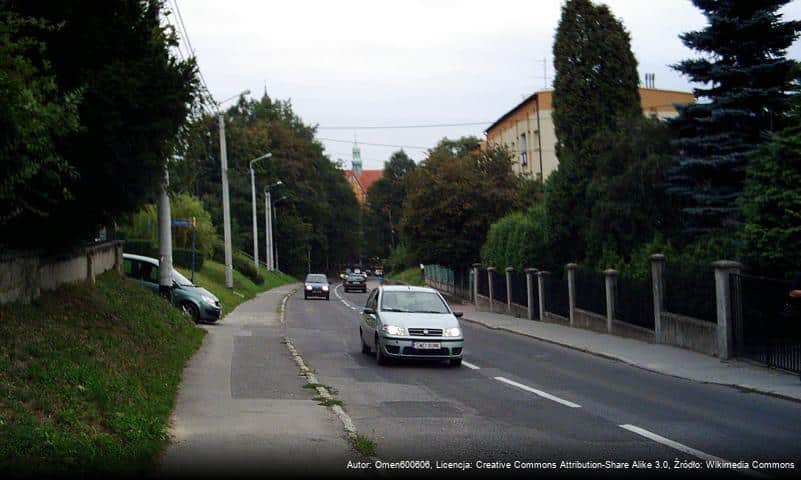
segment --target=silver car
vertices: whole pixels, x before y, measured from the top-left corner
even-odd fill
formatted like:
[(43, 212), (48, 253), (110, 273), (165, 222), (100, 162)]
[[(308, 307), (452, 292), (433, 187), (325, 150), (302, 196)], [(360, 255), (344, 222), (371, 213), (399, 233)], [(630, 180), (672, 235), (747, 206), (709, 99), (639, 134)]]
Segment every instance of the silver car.
[(374, 352), (378, 365), (384, 365), (389, 358), (403, 358), (448, 360), (452, 366), (461, 366), (464, 340), (458, 319), (463, 313), (452, 311), (440, 293), (433, 289), (424, 287), (398, 286), (381, 286), (371, 291), (362, 314), (359, 331), (363, 353), (368, 354)]

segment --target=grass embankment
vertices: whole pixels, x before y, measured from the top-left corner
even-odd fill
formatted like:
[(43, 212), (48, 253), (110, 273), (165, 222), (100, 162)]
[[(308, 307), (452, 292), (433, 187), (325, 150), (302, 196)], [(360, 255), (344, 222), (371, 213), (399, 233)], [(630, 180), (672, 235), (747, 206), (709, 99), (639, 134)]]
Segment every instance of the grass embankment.
[[(195, 272), (194, 283), (207, 289), (219, 298), (223, 306), (223, 315), (228, 314), (239, 304), (254, 297), (261, 292), (286, 284), (298, 281), (285, 273), (275, 271), (271, 272), (260, 268), (260, 273), (266, 280), (260, 285), (256, 284), (246, 276), (235, 270), (233, 272), (233, 289), (228, 289), (225, 285), (225, 265), (206, 259), (200, 271)], [(192, 271), (183, 268), (176, 268), (189, 279)]]
[(414, 267), (388, 276), (387, 279), (393, 282), (418, 286), (424, 286), (424, 280), (422, 270), (418, 267)]
[(162, 298), (112, 271), (99, 276), (94, 287), (85, 284), (65, 286), (53, 292), (44, 292), (40, 299), (29, 305), (13, 304), (0, 306), (0, 476), (37, 477), (56, 474), (139, 475), (150, 471), (166, 443), (167, 424), (185, 363), (200, 345), (204, 332)]

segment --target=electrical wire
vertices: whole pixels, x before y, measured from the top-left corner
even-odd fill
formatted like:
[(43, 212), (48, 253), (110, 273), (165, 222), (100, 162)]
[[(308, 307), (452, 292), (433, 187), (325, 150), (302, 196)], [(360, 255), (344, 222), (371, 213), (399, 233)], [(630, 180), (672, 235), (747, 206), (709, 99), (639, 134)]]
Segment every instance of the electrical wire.
[[(422, 150), (427, 150), (431, 147), (414, 146), (408, 145), (399, 145), (389, 144), (373, 143), (358, 141), (357, 144), (361, 145), (386, 147), (397, 148), (415, 149)], [(354, 140), (332, 139), (333, 138), (316, 137), (318, 140), (334, 142), (345, 143), (354, 143)]]
[(346, 130), (397, 129), (411, 129), (432, 128), (455, 127), (487, 125), (493, 123), (492, 121), (486, 121), (484, 122), (476, 122), (454, 123), (429, 124), (409, 125), (398, 125), (376, 126), (317, 126), (317, 130)]

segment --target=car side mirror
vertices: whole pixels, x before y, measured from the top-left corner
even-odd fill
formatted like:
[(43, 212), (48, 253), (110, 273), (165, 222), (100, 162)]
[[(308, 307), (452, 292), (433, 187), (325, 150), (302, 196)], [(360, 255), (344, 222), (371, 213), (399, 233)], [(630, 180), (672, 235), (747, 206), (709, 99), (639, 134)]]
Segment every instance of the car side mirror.
[(370, 315), (375, 315), (376, 313), (375, 309), (367, 307), (366, 306), (363, 310), (363, 314)]
[(456, 318), (462, 318), (463, 316), (463, 312), (457, 311), (453, 312), (453, 313)]

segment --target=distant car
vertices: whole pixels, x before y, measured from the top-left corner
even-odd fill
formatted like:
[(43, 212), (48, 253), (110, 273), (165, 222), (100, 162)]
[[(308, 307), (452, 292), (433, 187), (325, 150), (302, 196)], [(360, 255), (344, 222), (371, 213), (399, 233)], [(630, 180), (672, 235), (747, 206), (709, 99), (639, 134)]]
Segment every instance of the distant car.
[(345, 292), (356, 291), (367, 292), (367, 277), (360, 273), (352, 273), (347, 275), (343, 282), (343, 287)]
[(330, 300), (330, 285), (327, 276), (323, 274), (313, 274), (309, 273), (305, 279), (304, 292), (304, 299), (308, 300), (311, 297), (325, 298), (325, 300)]
[[(172, 274), (172, 297), (173, 304), (180, 308), (196, 322), (215, 322), (221, 318), (222, 308), (219, 299), (213, 294), (207, 290), (194, 284), (180, 273), (173, 269)], [(123, 273), (128, 277), (151, 289), (154, 293), (159, 293), (159, 260), (155, 258), (123, 253)]]
[(363, 354), (374, 352), (378, 365), (384, 365), (389, 358), (408, 359), (429, 359), (446, 360), (453, 366), (461, 366), (464, 341), (459, 319), (463, 313), (453, 311), (439, 292), (433, 289), (425, 287), (395, 286), (380, 286), (370, 293), (361, 317), (359, 332)]
[(384, 276), (383, 275), (383, 270), (381, 269), (377, 269), (374, 271), (374, 275), (378, 277)]

